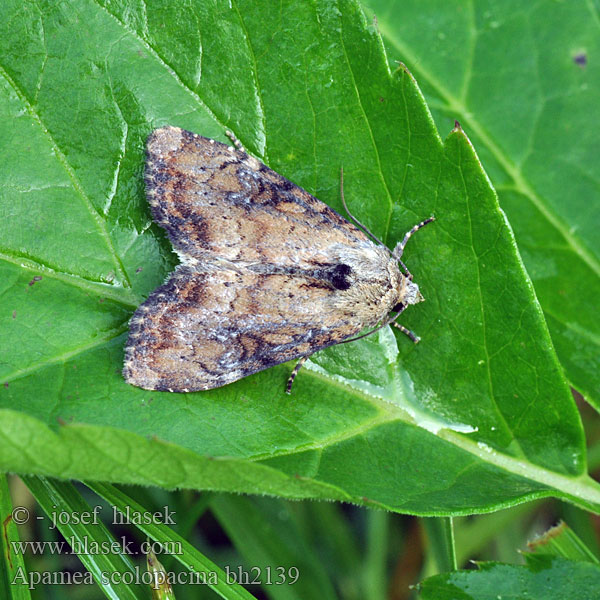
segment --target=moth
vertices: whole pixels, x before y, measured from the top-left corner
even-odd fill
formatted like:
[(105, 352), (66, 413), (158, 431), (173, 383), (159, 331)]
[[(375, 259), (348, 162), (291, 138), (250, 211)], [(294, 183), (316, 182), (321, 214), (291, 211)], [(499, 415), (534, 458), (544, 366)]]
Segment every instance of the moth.
[(217, 388), (275, 365), (300, 358), (287, 383), (288, 394), (300, 366), (311, 354), (332, 345), (357, 339), (393, 322), (416, 343), (416, 335), (394, 322), (407, 307), (424, 299), (401, 258), (408, 239), (419, 229), (435, 218), (428, 218), (411, 229), (392, 251), (350, 215), (356, 226), (304, 190), (247, 154), (238, 142), (236, 148), (173, 126), (154, 130), (148, 138), (145, 171), (146, 193), (154, 221), (164, 228), (181, 262), (163, 285), (150, 294), (131, 317), (123, 371), (126, 381), (143, 389), (187, 392)]

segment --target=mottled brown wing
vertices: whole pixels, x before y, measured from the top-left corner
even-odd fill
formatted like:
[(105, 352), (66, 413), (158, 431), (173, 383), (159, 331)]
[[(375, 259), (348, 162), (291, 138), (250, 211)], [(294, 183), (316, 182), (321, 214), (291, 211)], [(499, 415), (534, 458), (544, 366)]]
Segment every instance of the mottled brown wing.
[(147, 193), (154, 220), (165, 228), (174, 247), (184, 262), (203, 259), (207, 253), (232, 261), (254, 261), (296, 266), (309, 265), (328, 260), (329, 248), (334, 244), (352, 245), (370, 241), (361, 231), (312, 195), (246, 154), (224, 144), (175, 127), (164, 127), (153, 132), (148, 139), (145, 177)]
[(179, 265), (168, 281), (154, 292), (137, 310), (130, 322), (130, 333), (126, 348), (124, 375), (127, 382), (146, 389), (182, 392), (210, 389), (224, 385), (274, 365), (311, 353), (340, 341), (361, 328), (352, 315), (347, 315), (331, 306), (331, 291), (299, 276), (217, 270), (210, 272), (199, 272), (189, 266)]

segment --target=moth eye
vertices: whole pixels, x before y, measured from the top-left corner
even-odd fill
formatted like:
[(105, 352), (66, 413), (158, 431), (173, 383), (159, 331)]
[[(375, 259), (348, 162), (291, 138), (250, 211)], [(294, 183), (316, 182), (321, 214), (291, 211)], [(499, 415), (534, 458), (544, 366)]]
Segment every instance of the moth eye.
[(351, 285), (350, 281), (347, 279), (352, 270), (350, 266), (342, 263), (343, 264), (337, 264), (330, 272), (330, 280), (335, 289), (342, 290), (347, 290)]
[(404, 304), (402, 303), (398, 303), (390, 310), (393, 312), (397, 312), (395, 313), (401, 312), (404, 308)]

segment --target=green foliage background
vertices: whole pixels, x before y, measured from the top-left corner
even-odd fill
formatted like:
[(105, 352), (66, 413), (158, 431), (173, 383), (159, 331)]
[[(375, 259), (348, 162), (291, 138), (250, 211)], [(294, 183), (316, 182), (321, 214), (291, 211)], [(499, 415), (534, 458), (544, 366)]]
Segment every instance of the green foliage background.
[[(369, 4), (379, 17), (377, 28), (352, 0), (276, 4), (247, 2), (181, 3), (161, 1), (138, 4), (117, 1), (3, 2), (0, 11), (0, 186), (0, 382), (0, 470), (60, 477), (342, 500), (418, 514), (457, 514), (489, 510), (535, 497), (555, 495), (596, 511), (600, 506), (600, 487), (587, 476), (583, 430), (566, 381), (570, 381), (598, 406), (598, 324), (592, 314), (598, 290), (598, 179), (593, 167), (599, 141), (590, 125), (599, 110), (597, 8), (589, 3), (485, 4)], [(163, 233), (150, 219), (141, 179), (145, 136), (167, 123), (223, 140), (229, 127), (255, 156), (339, 210), (339, 169), (343, 164), (349, 208), (391, 247), (412, 224), (433, 213), (438, 220), (412, 240), (405, 257), (428, 302), (408, 310), (404, 323), (423, 338), (417, 347), (391, 331), (316, 355), (298, 378), (292, 398), (282, 392), (291, 365), (280, 366), (218, 390), (188, 395), (148, 392), (126, 385), (120, 373), (128, 318), (145, 296), (164, 279), (176, 262)], [(443, 142), (411, 73), (387, 61), (384, 40), (394, 58), (405, 60), (428, 96)], [(516, 240), (468, 136), (474, 140), (514, 229)], [(573, 58), (586, 55), (583, 67)]]

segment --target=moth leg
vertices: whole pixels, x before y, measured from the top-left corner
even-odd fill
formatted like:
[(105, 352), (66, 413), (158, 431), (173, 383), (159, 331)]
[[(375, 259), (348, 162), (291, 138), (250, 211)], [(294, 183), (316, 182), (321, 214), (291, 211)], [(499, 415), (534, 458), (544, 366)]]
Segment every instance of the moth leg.
[(393, 322), (392, 325), (396, 327), (411, 339), (414, 343), (418, 343), (421, 339), (417, 336), (411, 331), (406, 328), (400, 324)]
[(234, 145), (239, 151), (247, 153), (247, 152), (240, 140), (238, 139), (232, 131), (228, 130), (226, 130), (226, 134), (230, 139)]
[(421, 228), (427, 224), (435, 220), (435, 216), (431, 216), (413, 227), (410, 231), (406, 233), (402, 241), (397, 244), (392, 253), (392, 257), (398, 261), (403, 267), (407, 272), (408, 275), (410, 275), (404, 264), (400, 261), (405, 247), (408, 241), (413, 234)]
[(288, 380), (286, 388), (286, 393), (290, 395), (291, 391), (293, 382), (300, 369), (305, 362), (309, 357), (311, 355), (307, 355), (300, 358), (294, 368)]

